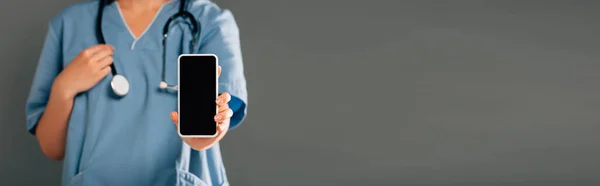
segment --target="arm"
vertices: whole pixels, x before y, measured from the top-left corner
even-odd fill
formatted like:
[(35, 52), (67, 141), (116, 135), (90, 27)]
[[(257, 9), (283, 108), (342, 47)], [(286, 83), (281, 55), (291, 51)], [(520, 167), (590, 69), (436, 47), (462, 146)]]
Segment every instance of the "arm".
[(55, 160), (62, 160), (64, 153), (66, 131), (67, 121), (71, 112), (73, 101), (72, 97), (53, 88), (54, 81), (62, 69), (61, 44), (60, 34), (56, 29), (61, 27), (56, 24), (50, 24), (43, 47), (39, 62), (36, 70), (32, 85), (26, 105), (27, 125), (30, 133), (36, 136), (42, 151), (47, 156)]
[[(245, 118), (247, 109), (247, 98), (246, 81), (244, 76), (238, 27), (230, 11), (215, 9), (211, 10), (202, 22), (207, 23), (206, 32), (203, 32), (201, 44), (198, 53), (205, 54), (214, 54), (218, 56), (220, 69), (219, 74), (219, 97), (217, 103), (219, 111), (215, 119), (219, 124), (217, 137), (212, 138), (182, 138), (182, 140), (195, 150), (204, 150), (219, 142), (226, 134), (228, 130), (239, 126)], [(171, 118), (176, 126), (178, 122), (177, 112), (171, 112)]]
[(228, 105), (234, 113), (230, 120), (229, 130), (235, 128), (241, 124), (246, 117), (247, 111), (247, 96), (246, 81), (244, 73), (244, 66), (242, 56), (239, 31), (236, 21), (232, 13), (228, 10), (223, 10), (216, 8), (211, 11), (205, 20), (201, 21), (207, 25), (201, 37), (202, 39), (198, 53), (205, 54), (214, 54), (218, 56), (219, 60), (219, 65), (223, 68), (219, 77), (219, 93), (227, 92), (231, 95), (231, 99)]
[(58, 90), (53, 88), (52, 92), (50, 93), (50, 97), (45, 110), (41, 117), (36, 130), (36, 137), (44, 154), (52, 159), (59, 161), (63, 159), (65, 151), (66, 135), (68, 119), (69, 119), (73, 104), (73, 97)]
[(245, 104), (241, 99), (235, 96), (233, 96), (232, 95), (231, 100), (228, 104), (230, 109), (232, 110), (234, 114), (231, 119), (229, 129), (230, 130), (240, 125), (243, 120), (245, 116), (246, 111)]

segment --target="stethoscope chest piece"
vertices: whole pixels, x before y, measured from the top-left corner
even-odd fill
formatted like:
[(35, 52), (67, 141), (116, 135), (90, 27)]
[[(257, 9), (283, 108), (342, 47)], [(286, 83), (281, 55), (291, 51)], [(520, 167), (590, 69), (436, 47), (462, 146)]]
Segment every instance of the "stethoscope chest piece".
[(115, 75), (114, 75), (111, 81), (111, 86), (114, 93), (119, 96), (124, 96), (129, 92), (130, 86), (129, 82), (128, 81), (123, 75), (117, 74)]

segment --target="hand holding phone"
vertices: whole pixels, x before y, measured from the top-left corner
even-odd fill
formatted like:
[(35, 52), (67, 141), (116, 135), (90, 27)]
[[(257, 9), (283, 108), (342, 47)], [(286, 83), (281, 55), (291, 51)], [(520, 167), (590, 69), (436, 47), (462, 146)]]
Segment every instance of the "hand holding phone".
[[(200, 138), (196, 137), (188, 137), (182, 136), (182, 140), (188, 144), (192, 148), (196, 150), (203, 150), (207, 149), (224, 137), (228, 131), (230, 123), (230, 119), (233, 114), (232, 110), (227, 106), (232, 97), (226, 92), (220, 95), (217, 99), (217, 106), (219, 111), (216, 117), (215, 115), (215, 120), (218, 124), (217, 128), (218, 132), (217, 136), (211, 138), (201, 137)], [(178, 120), (178, 112), (171, 112), (171, 119), (177, 127), (179, 123)], [(218, 115), (221, 118), (217, 118)]]
[(179, 56), (178, 65), (178, 80), (179, 84), (178, 97), (178, 112), (171, 113), (171, 117), (177, 128), (177, 132), (188, 145), (197, 150), (203, 149), (207, 148), (224, 136), (229, 126), (229, 119), (233, 114), (231, 110), (228, 106), (231, 96), (227, 93), (223, 93), (218, 97), (218, 78), (222, 69), (218, 64), (218, 60), (217, 56), (210, 54), (183, 54)]

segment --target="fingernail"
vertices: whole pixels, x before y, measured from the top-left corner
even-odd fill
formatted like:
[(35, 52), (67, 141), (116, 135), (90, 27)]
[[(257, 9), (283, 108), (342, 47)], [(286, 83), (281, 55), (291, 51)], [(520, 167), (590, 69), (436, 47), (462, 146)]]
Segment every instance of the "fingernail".
[(217, 120), (221, 120), (222, 116), (220, 115), (218, 115), (214, 118)]

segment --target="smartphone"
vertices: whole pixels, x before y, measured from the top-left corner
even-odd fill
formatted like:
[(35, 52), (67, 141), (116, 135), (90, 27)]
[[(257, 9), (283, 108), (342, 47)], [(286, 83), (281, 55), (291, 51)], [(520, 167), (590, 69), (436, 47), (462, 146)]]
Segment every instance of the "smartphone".
[(213, 54), (181, 54), (178, 59), (178, 132), (181, 137), (205, 137), (207, 138), (214, 137), (218, 134), (217, 125), (214, 118), (218, 112), (216, 102), (218, 95), (218, 57)]

